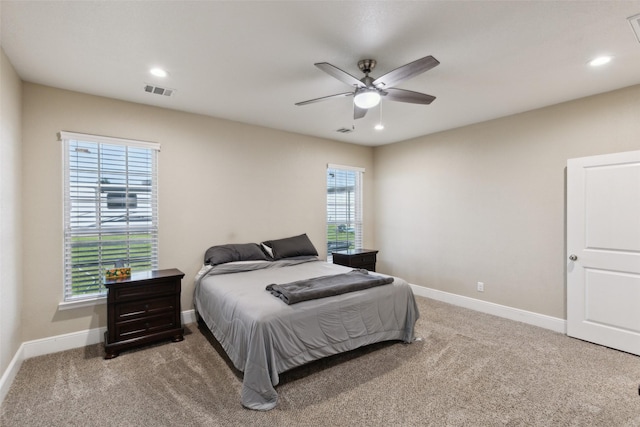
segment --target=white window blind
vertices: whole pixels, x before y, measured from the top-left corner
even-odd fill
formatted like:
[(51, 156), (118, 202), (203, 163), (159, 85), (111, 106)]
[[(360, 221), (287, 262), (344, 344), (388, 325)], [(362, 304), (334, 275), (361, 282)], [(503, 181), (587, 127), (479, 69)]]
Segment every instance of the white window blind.
[(327, 170), (327, 238), (328, 260), (332, 258), (331, 253), (337, 251), (358, 248), (362, 248), (362, 226), (363, 222), (362, 209), (362, 180), (364, 169), (360, 168), (329, 164)]
[(98, 297), (107, 293), (104, 284), (104, 270), (118, 266), (130, 266), (133, 272), (158, 268), (158, 201), (157, 178), (157, 154), (160, 144), (67, 132), (60, 132), (64, 148), (64, 302)]

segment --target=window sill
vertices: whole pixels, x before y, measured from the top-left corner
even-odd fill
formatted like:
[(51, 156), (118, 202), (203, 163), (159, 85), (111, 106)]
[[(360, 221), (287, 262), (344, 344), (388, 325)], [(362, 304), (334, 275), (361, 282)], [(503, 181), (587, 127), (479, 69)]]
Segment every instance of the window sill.
[(80, 308), (89, 307), (104, 304), (106, 303), (106, 294), (105, 296), (75, 301), (61, 302), (58, 306), (58, 310), (66, 310)]

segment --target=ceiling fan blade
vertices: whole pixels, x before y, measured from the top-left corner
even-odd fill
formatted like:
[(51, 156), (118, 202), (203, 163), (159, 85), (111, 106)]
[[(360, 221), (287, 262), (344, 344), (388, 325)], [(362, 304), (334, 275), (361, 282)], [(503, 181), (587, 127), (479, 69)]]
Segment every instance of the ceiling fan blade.
[(403, 102), (419, 104), (429, 104), (434, 101), (437, 97), (430, 95), (426, 94), (412, 91), (394, 88), (385, 89), (385, 90), (382, 94), (385, 98), (387, 100)]
[(397, 68), (389, 72), (373, 81), (373, 85), (381, 89), (385, 90), (398, 84), (405, 80), (427, 71), (433, 68), (439, 64), (439, 61), (432, 56), (427, 56)]
[(357, 119), (363, 118), (366, 114), (368, 110), (368, 109), (359, 108), (354, 102), (354, 120)]
[(348, 96), (353, 96), (353, 92), (346, 92), (344, 93), (336, 94), (323, 97), (295, 103), (295, 105), (300, 106), (309, 104), (326, 100), (328, 99), (341, 97)]
[(316, 63), (314, 65), (323, 71), (327, 73), (337, 79), (351, 86), (354, 86), (358, 88), (365, 87), (365, 84), (355, 77), (348, 73), (326, 62)]

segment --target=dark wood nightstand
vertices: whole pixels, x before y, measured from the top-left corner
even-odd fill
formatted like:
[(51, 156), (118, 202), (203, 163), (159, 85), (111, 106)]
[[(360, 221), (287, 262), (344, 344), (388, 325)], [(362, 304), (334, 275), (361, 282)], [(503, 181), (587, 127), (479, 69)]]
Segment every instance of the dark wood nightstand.
[(180, 297), (181, 291), (181, 283), (184, 273), (177, 269), (167, 269), (135, 273), (129, 278), (104, 282), (108, 291), (107, 298), (107, 330), (105, 334), (105, 359), (110, 359), (118, 356), (120, 351), (143, 345), (163, 339), (170, 339), (175, 342), (182, 341), (184, 332), (181, 322)]
[(376, 258), (377, 250), (363, 249), (351, 249), (347, 250), (332, 252), (333, 263), (336, 264), (347, 266), (354, 268), (360, 268), (375, 272)]

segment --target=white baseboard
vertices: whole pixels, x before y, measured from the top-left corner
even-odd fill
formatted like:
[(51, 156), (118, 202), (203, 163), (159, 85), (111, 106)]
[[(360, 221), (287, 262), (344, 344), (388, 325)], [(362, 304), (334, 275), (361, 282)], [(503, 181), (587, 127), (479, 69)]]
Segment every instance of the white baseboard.
[(196, 317), (194, 308), (190, 310), (182, 311), (182, 321), (183, 325), (196, 322)]
[(459, 295), (433, 289), (411, 284), (414, 294), (481, 312), (540, 327), (564, 334), (566, 333), (566, 320), (515, 308)]
[(24, 354), (24, 342), (19, 348), (5, 371), (0, 379), (0, 403), (4, 401), (5, 398), (9, 391), (10, 387), (18, 372), (21, 366), (24, 359), (23, 352)]
[[(0, 403), (4, 400), (8, 391), (24, 360), (39, 356), (100, 343), (103, 341), (106, 327), (101, 327), (88, 330), (23, 342), (14, 356), (11, 362), (0, 379)], [(192, 309), (181, 312), (183, 324), (192, 323), (196, 321), (195, 311)]]
[(96, 344), (102, 342), (106, 327), (101, 327), (82, 331), (65, 334), (29, 341), (23, 343), (24, 349), (24, 360), (34, 357), (86, 346)]

